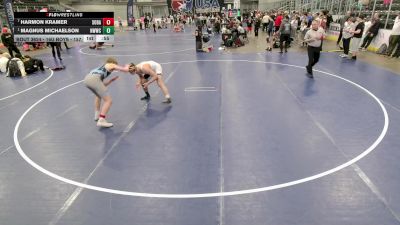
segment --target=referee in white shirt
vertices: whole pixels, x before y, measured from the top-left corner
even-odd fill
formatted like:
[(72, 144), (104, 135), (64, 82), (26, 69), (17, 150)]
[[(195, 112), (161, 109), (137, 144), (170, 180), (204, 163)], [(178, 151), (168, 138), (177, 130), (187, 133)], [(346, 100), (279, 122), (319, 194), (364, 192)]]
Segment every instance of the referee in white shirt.
[(307, 75), (309, 78), (313, 78), (313, 74), (312, 67), (319, 61), (321, 49), (322, 49), (322, 41), (325, 37), (325, 33), (323, 29), (318, 25), (320, 25), (318, 21), (314, 20), (311, 25), (312, 29), (311, 29), (306, 33), (304, 38), (304, 42), (308, 43), (308, 57), (309, 59), (308, 64), (306, 67), (307, 71)]

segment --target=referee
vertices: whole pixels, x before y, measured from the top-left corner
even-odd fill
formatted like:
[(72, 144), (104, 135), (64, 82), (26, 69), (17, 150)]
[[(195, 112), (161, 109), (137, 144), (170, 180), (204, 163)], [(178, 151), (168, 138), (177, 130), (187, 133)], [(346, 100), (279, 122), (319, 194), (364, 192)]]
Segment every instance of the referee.
[(325, 37), (325, 33), (323, 29), (319, 26), (319, 22), (315, 20), (314, 20), (311, 25), (312, 29), (311, 29), (306, 33), (304, 38), (304, 42), (308, 43), (308, 57), (309, 59), (308, 64), (306, 67), (307, 71), (307, 75), (309, 78), (313, 78), (313, 74), (312, 67), (319, 61), (321, 49), (322, 49), (322, 41)]

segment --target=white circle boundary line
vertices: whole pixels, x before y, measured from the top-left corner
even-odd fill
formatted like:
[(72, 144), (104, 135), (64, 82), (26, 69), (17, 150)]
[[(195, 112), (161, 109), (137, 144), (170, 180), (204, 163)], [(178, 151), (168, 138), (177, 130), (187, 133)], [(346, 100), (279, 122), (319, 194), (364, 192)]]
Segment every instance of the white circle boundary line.
[(159, 55), (175, 53), (183, 52), (193, 50), (193, 48), (189, 48), (181, 50), (165, 52), (153, 53), (142, 53), (130, 55), (101, 55), (88, 53), (81, 51), (84, 49), (89, 47), (83, 47), (79, 49), (79, 52), (84, 55), (92, 56), (103, 57), (108, 57), (112, 56), (125, 57), (140, 56), (155, 55)]
[(2, 101), (18, 95), (28, 91), (46, 82), (47, 81), (53, 76), (54, 72), (53, 70), (49, 69), (51, 72), (50, 76), (46, 78), (46, 79), (39, 83), (31, 87), (17, 93), (1, 98), (0, 97), (0, 101)]
[[(83, 188), (108, 193), (129, 196), (155, 198), (183, 199), (221, 197), (248, 194), (273, 190), (287, 187), (307, 182), (329, 175), (345, 168), (355, 163), (363, 158), (376, 148), (386, 135), (389, 125), (389, 118), (385, 107), (379, 99), (375, 95), (365, 88), (354, 82), (331, 73), (315, 70), (315, 71), (338, 78), (356, 86), (368, 94), (377, 102), (384, 114), (384, 125), (381, 133), (374, 143), (358, 156), (332, 169), (311, 176), (296, 180), (266, 187), (235, 191), (210, 193), (190, 194), (163, 194), (147, 193), (123, 191), (95, 186), (82, 183), (65, 178), (49, 171), (40, 166), (34, 162), (25, 154), (20, 145), (18, 138), (18, 133), (20, 125), (25, 116), (37, 105), (44, 100), (54, 94), (82, 82), (83, 80), (68, 85), (47, 95), (35, 103), (25, 111), (16, 124), (13, 137), (16, 149), (23, 159), (36, 169), (47, 175), (63, 182)], [(192, 61), (166, 62), (160, 64), (171, 64), (189, 62), (246, 62), (270, 64), (274, 64), (299, 68), (304, 68), (301, 66), (271, 62), (244, 60), (194, 60)]]

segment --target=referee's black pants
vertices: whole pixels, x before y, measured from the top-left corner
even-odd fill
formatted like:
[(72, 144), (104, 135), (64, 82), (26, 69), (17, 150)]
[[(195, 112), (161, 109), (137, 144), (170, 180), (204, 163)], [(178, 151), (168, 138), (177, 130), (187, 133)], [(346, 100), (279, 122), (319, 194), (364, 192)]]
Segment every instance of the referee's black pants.
[(12, 58), (14, 57), (13, 51), (17, 53), (17, 54), (21, 54), (21, 53), (14, 43), (12, 44), (7, 46), (8, 51)]
[(321, 47), (318, 47), (308, 46), (308, 57), (309, 59), (308, 66), (310, 69), (318, 62), (320, 57)]

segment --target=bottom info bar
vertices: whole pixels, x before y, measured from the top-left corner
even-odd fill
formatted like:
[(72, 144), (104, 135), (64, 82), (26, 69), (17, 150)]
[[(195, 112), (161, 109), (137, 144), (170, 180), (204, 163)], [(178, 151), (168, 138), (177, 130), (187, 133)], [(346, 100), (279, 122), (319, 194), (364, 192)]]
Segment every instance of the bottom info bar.
[(14, 41), (17, 42), (114, 42), (114, 36), (112, 35), (14, 35)]

